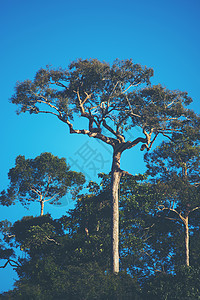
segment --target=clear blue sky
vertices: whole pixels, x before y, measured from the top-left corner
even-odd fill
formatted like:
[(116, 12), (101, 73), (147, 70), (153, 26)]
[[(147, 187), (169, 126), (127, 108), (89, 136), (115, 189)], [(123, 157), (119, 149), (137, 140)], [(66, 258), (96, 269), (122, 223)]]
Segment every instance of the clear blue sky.
[[(95, 58), (111, 62), (116, 58), (124, 59), (131, 58), (137, 63), (153, 68), (155, 72), (154, 83), (160, 83), (171, 89), (176, 89), (187, 91), (194, 101), (191, 107), (200, 114), (200, 77), (199, 73), (200, 67), (200, 32), (200, 0), (143, 0), (139, 1), (129, 0), (103, 0), (99, 1), (63, 0), (37, 0), (33, 1), (17, 0), (2, 0), (0, 4), (1, 48), (0, 64), (1, 68), (0, 78), (1, 92), (1, 108), (0, 112), (1, 134), (0, 162), (1, 166), (0, 179), (0, 190), (6, 188), (8, 183), (7, 174), (10, 168), (14, 166), (16, 156), (20, 154), (32, 158), (47, 150), (60, 157), (66, 157), (68, 162), (76, 161), (92, 180), (97, 180), (97, 172), (110, 172), (110, 148), (106, 149), (96, 141), (92, 141), (85, 137), (69, 136), (66, 126), (54, 118), (42, 115), (38, 116), (25, 114), (17, 116), (15, 112), (17, 107), (9, 103), (16, 81), (22, 81), (26, 79), (32, 79), (36, 71), (40, 68), (50, 64), (56, 67), (66, 67), (72, 61), (78, 58)], [(122, 168), (134, 174), (145, 171), (141, 153), (137, 149), (133, 149), (123, 155)], [(39, 215), (39, 206), (32, 206), (28, 212), (20, 204), (9, 208), (1, 207), (0, 220), (7, 218), (12, 221), (20, 219), (25, 215)], [(4, 291), (12, 287), (14, 275), (10, 267), (6, 269), (0, 269), (0, 291)], [(46, 204), (45, 213), (49, 211), (55, 217), (61, 216), (70, 207), (65, 200), (60, 208)], [(92, 153), (86, 169), (86, 164), (80, 155), (79, 149), (90, 146)], [(72, 169), (79, 171), (78, 167), (74, 165)]]

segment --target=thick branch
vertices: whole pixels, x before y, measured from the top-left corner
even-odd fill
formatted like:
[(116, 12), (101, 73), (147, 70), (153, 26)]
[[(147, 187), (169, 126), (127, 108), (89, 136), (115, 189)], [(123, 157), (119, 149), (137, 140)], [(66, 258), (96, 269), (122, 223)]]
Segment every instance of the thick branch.
[(4, 233), (8, 238), (12, 238), (16, 236), (12, 234), (10, 235), (8, 232), (4, 232)]
[(77, 94), (79, 106), (81, 113), (81, 115), (88, 118), (89, 116), (85, 111), (85, 110), (84, 106), (83, 106), (86, 101), (90, 98), (92, 94), (88, 95), (85, 91), (86, 97), (83, 101), (81, 100), (79, 91), (78, 89), (75, 93)]
[(164, 206), (165, 205), (160, 205), (160, 208), (162, 206), (163, 208), (162, 209), (158, 208), (160, 210), (165, 211), (163, 210), (168, 210), (173, 212), (176, 213), (183, 222), (185, 225), (186, 219), (187, 218), (185, 218), (180, 214), (182, 213), (180, 213), (176, 210), (172, 208), (168, 208)]
[(146, 138), (139, 137), (137, 138), (131, 142), (129, 141), (128, 141), (124, 144), (122, 144), (122, 148), (123, 146), (125, 151), (125, 149), (130, 149), (135, 146), (139, 143), (145, 143), (147, 142)]
[(91, 132), (90, 130), (81, 129), (83, 130), (74, 129), (72, 123), (67, 119), (65, 119), (61, 117), (59, 117), (59, 119), (66, 123), (69, 127), (70, 133), (73, 134), (73, 133), (80, 134), (84, 134), (89, 136), (90, 137), (97, 138), (108, 144), (113, 146), (113, 147), (119, 142), (116, 139), (104, 136), (102, 133)]
[(39, 113), (43, 113), (55, 115), (55, 116), (59, 117), (59, 115), (53, 112), (47, 111), (41, 111), (40, 109)]
[(103, 126), (114, 135), (122, 142), (126, 142), (125, 141), (124, 137), (117, 132), (112, 129), (106, 122), (107, 121), (103, 120)]
[[(47, 105), (54, 109), (58, 112), (60, 116), (62, 115), (60, 111), (56, 106), (52, 104), (43, 96), (39, 94), (38, 96), (38, 94), (33, 92), (34, 91), (31, 91), (35, 97), (41, 98), (44, 100), (37, 99), (38, 104), (39, 103), (42, 103)], [(52, 112), (44, 111), (37, 111), (39, 112), (46, 113), (50, 113), (58, 116), (58, 114)]]
[(45, 101), (39, 100), (40, 99), (36, 100), (40, 103), (46, 104), (52, 108), (55, 109), (60, 115), (60, 110), (54, 105), (49, 102), (49, 100), (48, 102), (46, 98), (40, 95), (38, 96), (45, 99)]

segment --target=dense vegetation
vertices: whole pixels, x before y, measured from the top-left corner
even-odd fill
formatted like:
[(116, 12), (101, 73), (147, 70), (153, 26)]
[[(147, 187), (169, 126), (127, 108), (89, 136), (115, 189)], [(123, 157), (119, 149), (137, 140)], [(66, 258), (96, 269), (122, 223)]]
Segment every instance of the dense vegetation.
[[(138, 299), (199, 299), (200, 287), (199, 275), (200, 271), (199, 249), (200, 241), (199, 232), (200, 218), (200, 212), (198, 208), (193, 212), (194, 216), (190, 220), (190, 267), (186, 263), (186, 259), (184, 238), (185, 234), (184, 224), (171, 217), (158, 207), (172, 201), (166, 199), (166, 194), (159, 191), (157, 184), (148, 182), (145, 175), (129, 176), (123, 176), (120, 187), (120, 271), (117, 276), (110, 271), (110, 216), (111, 212), (110, 199), (110, 175), (100, 174), (101, 184), (90, 182), (88, 194), (80, 195), (77, 200), (75, 207), (59, 219), (53, 219), (49, 214), (37, 217), (25, 217), (13, 224), (5, 221), (1, 221), (1, 229), (4, 236), (4, 242), (1, 249), (1, 257), (12, 264), (20, 279), (15, 284), (15, 289), (1, 296), (6, 299)], [(195, 192), (195, 199), (199, 199), (199, 190), (197, 186)], [(15, 252), (18, 248), (24, 253), (23, 257)], [(179, 192), (179, 186), (177, 186), (177, 195)], [(171, 190), (175, 193), (174, 185)], [(200, 200), (198, 204), (200, 209)]]
[[(79, 60), (72, 63), (67, 70), (42, 69), (38, 71), (33, 81), (28, 80), (17, 84), (16, 92), (10, 100), (19, 106), (19, 112), (42, 113), (53, 114), (68, 126), (70, 133), (82, 134), (99, 139), (113, 148), (112, 170), (109, 174), (99, 173), (100, 183), (92, 182), (87, 183), (88, 193), (81, 193), (81, 189), (85, 187), (84, 175), (70, 170), (64, 159), (60, 159), (49, 153), (44, 153), (34, 159), (27, 159), (23, 156), (16, 157), (16, 166), (9, 171), (10, 187), (2, 192), (0, 198), (1, 204), (8, 206), (17, 201), (25, 205), (32, 201), (40, 201), (42, 215), (25, 217), (11, 224), (8, 220), (2, 220), (0, 224), (2, 236), (0, 251), (3, 266), (12, 265), (19, 277), (13, 290), (1, 295), (2, 299), (164, 299), (200, 299), (200, 259), (199, 255), (200, 237), (199, 233), (200, 219), (200, 144), (200, 118), (191, 110), (185, 107), (193, 101), (186, 93), (168, 90), (160, 85), (151, 86), (150, 79), (153, 75), (153, 70), (133, 63), (132, 60), (117, 61), (112, 65), (96, 60)], [(134, 175), (120, 169), (121, 154), (141, 142), (141, 151), (147, 150), (144, 158), (147, 168), (146, 174)], [(54, 220), (50, 214), (43, 214), (44, 201), (57, 202), (70, 191), (76, 201), (75, 207), (59, 218)], [(77, 114), (88, 121), (87, 129), (73, 129)], [(140, 129), (139, 134), (130, 141), (125, 138), (126, 131)], [(158, 137), (162, 137), (162, 143), (152, 151), (153, 144)], [(24, 255), (19, 254), (20, 250)]]

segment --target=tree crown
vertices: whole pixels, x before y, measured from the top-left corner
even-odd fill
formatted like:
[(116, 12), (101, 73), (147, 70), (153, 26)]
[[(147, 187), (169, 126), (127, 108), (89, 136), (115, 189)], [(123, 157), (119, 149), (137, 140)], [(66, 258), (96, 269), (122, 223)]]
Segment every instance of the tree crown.
[[(121, 151), (134, 146), (140, 142), (144, 143), (140, 150), (149, 149), (157, 136), (161, 134), (168, 136), (175, 132), (181, 132), (183, 127), (190, 126), (195, 119), (195, 115), (192, 111), (184, 108), (193, 101), (185, 92), (175, 91), (171, 91), (159, 85), (151, 86), (150, 79), (153, 75), (153, 69), (134, 64), (131, 59), (123, 60), (116, 60), (112, 65), (95, 59), (84, 60), (80, 59), (71, 63), (67, 69), (55, 69), (48, 67), (37, 72), (34, 80), (26, 80), (20, 83), (17, 83), (15, 93), (11, 98), (11, 102), (19, 106), (18, 113), (29, 111), (31, 114), (46, 113), (54, 115), (67, 124), (71, 133), (86, 134), (91, 137), (98, 138), (114, 147), (120, 143), (121, 145)], [(126, 131), (135, 127), (141, 128), (142, 137), (137, 138), (126, 142), (124, 135)], [(76, 115), (80, 116), (88, 120), (88, 124), (85, 129), (74, 129), (74, 119)], [(101, 133), (103, 128), (107, 134)]]

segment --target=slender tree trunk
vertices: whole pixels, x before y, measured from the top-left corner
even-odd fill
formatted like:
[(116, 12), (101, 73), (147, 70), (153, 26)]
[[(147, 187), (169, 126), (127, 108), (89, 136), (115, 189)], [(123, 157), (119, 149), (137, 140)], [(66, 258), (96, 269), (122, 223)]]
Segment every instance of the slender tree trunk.
[(119, 271), (119, 198), (118, 193), (120, 181), (121, 176), (120, 165), (121, 152), (118, 152), (114, 151), (111, 175), (111, 209), (112, 213), (111, 220), (111, 247), (112, 251), (111, 255), (112, 269), (113, 273), (118, 273)]
[(189, 232), (188, 219), (188, 215), (185, 219), (185, 251), (186, 265), (189, 266)]
[(41, 208), (40, 212), (40, 216), (43, 216), (44, 212), (44, 201), (40, 201)]

